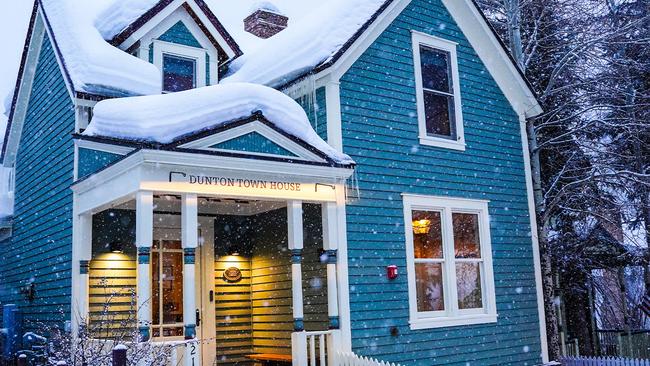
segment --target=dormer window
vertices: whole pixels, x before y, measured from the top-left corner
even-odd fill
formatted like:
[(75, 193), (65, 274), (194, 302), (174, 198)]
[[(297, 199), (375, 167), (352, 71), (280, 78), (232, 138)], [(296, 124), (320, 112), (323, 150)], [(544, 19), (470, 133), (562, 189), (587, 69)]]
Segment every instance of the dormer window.
[(416, 90), (420, 144), (458, 150), (465, 150), (465, 145), (463, 131), (463, 123), (460, 96), (460, 89), (456, 50), (456, 43), (443, 39), (414, 31), (412, 32)]
[(163, 82), (163, 92), (177, 92), (205, 86), (208, 85), (206, 72), (207, 68), (206, 57), (207, 52), (205, 49), (177, 44), (158, 40), (153, 41), (153, 63), (161, 70)]
[(173, 55), (163, 54), (163, 64), (162, 68), (163, 78), (163, 90), (166, 92), (174, 92), (192, 89), (196, 87), (196, 60)]

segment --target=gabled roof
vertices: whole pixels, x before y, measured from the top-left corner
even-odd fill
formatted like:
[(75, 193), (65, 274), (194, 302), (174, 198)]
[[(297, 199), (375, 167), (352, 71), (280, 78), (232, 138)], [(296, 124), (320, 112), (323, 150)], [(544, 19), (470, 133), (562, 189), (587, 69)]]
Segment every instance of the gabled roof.
[[(203, 0), (140, 0), (139, 2), (129, 1), (120, 1), (114, 2), (100, 15), (95, 23), (98, 30), (105, 39), (114, 46), (119, 47), (139, 30), (152, 21), (155, 23), (155, 18), (168, 8), (177, 8), (182, 6), (192, 17), (216, 48), (223, 49), (214, 36), (219, 36), (226, 44), (228, 49), (224, 51), (230, 55), (230, 60), (241, 56), (242, 52), (237, 43)], [(218, 34), (212, 34), (208, 27), (213, 27)], [(202, 22), (201, 17), (207, 20), (208, 24)]]
[[(293, 24), (283, 31), (267, 40), (258, 41), (245, 54), (230, 65), (229, 73), (222, 82), (248, 82), (259, 83), (282, 89), (308, 76), (331, 70), (338, 76), (342, 75), (353, 63), (411, 2), (411, 0), (332, 0), (319, 4)], [(441, 0), (518, 114), (530, 117), (540, 114), (542, 110), (531, 86), (503, 43), (494, 31), (474, 0)]]
[[(163, 149), (176, 148), (199, 148), (203, 151), (211, 150), (211, 146), (227, 140), (210, 141), (204, 146), (189, 143), (234, 127), (240, 124), (258, 121), (280, 134), (275, 135), (263, 126), (243, 133), (257, 132), (299, 157), (308, 157), (290, 146), (292, 141), (330, 163), (342, 165), (355, 164), (350, 157), (335, 150), (317, 135), (313, 129), (305, 112), (299, 104), (286, 95), (274, 89), (256, 84), (233, 83), (226, 85), (217, 85), (169, 94), (114, 99), (101, 101), (95, 106), (93, 119), (81, 137), (97, 138), (138, 147), (154, 147)], [(285, 141), (289, 144), (282, 144), (283, 137), (290, 139)], [(212, 150), (224, 150), (220, 146)]]
[(162, 92), (160, 73), (154, 65), (131, 55), (107, 43), (94, 25), (94, 21), (102, 9), (101, 2), (73, 0), (38, 0), (39, 5), (46, 29), (55, 50), (69, 89), (73, 97), (85, 94), (97, 96), (119, 97), (133, 95), (156, 94)]
[[(237, 53), (242, 54), (236, 43), (245, 44), (245, 54), (230, 65), (230, 75), (223, 82), (252, 82), (282, 88), (313, 74), (335, 70), (340, 76), (401, 12), (412, 0), (331, 0), (324, 2), (318, 0), (290, 1), (292, 9), (282, 9), (290, 18), (288, 28), (267, 40), (257, 38), (243, 31), (242, 15), (249, 11), (250, 2), (242, 0), (107, 0), (103, 2), (76, 0), (36, 0), (42, 9), (47, 29), (52, 39), (69, 88), (75, 97), (98, 98), (159, 94), (161, 89), (160, 73), (155, 66), (122, 51), (108, 43), (106, 39), (115, 44), (122, 42), (165, 9), (190, 1), (195, 4), (208, 21)], [(442, 0), (516, 111), (527, 117), (535, 116), (542, 111), (529, 84), (473, 0)], [(19, 81), (24, 71), (23, 64)], [(217, 21), (218, 16), (224, 25)]]

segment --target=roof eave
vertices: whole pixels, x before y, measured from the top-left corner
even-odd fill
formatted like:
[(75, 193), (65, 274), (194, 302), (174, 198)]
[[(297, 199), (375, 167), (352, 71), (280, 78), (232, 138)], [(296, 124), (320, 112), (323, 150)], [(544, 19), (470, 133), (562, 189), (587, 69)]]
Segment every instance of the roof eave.
[[(126, 27), (111, 39), (107, 41), (114, 46), (119, 48), (136, 32), (151, 20), (164, 9), (176, 0), (162, 0)], [(233, 56), (229, 58), (228, 63), (244, 54), (234, 39), (203, 0), (192, 0), (208, 19), (215, 28), (219, 34), (224, 40), (233, 53)]]

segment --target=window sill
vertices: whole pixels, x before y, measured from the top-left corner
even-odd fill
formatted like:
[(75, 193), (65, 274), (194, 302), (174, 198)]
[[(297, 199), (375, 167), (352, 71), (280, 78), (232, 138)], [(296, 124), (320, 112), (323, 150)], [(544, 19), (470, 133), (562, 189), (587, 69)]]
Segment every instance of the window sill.
[(498, 315), (496, 314), (477, 314), (475, 315), (468, 315), (452, 317), (426, 318), (409, 321), (410, 327), (411, 330), (432, 329), (436, 328), (482, 324), (496, 323)]
[(465, 151), (466, 145), (463, 140), (452, 140), (441, 138), (434, 137), (430, 136), (420, 136), (419, 139), (420, 144), (423, 145), (443, 148), (461, 151)]

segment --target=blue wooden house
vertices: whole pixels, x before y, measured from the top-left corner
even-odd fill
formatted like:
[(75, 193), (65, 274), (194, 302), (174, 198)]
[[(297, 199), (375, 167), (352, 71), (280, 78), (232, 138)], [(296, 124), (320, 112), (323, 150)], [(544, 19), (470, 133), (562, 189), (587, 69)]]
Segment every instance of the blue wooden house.
[(267, 2), (203, 0), (153, 0), (90, 2), (75, 0), (38, 0), (34, 6), (2, 151), (2, 166), (12, 169), (13, 215), (0, 221), (8, 237), (0, 243), (0, 304), (18, 304), (27, 330), (59, 327), (77, 337), (82, 327), (99, 341), (136, 328), (139, 342), (181, 342), (180, 356), (184, 365), (251, 365), (273, 362), (300, 365), (338, 365), (359, 355), (403, 365), (536, 365), (547, 361), (539, 254), (537, 243), (525, 120), (542, 113), (532, 90), (472, 0), (352, 0), (292, 2), (281, 8)]

